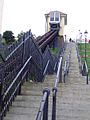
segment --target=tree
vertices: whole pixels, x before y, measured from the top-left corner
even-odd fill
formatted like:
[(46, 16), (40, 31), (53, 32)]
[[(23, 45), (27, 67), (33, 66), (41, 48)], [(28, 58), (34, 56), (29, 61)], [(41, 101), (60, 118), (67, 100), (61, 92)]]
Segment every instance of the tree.
[(24, 36), (22, 35), (26, 34), (22, 31), (18, 34), (18, 37), (17, 35), (18, 40)]
[(15, 41), (15, 38), (12, 31), (6, 31), (3, 33), (3, 37), (5, 40), (6, 44), (10, 44)]

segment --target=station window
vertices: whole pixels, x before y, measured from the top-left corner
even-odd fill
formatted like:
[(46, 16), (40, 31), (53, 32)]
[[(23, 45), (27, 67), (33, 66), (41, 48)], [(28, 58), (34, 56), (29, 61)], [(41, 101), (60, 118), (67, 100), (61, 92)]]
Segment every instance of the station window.
[(54, 21), (54, 17), (52, 17), (51, 16), (50, 21)]
[(59, 18), (57, 17), (55, 17), (55, 21), (59, 21)]
[(55, 13), (55, 21), (59, 21), (59, 13)]
[(54, 21), (54, 12), (51, 12), (50, 15), (50, 21)]

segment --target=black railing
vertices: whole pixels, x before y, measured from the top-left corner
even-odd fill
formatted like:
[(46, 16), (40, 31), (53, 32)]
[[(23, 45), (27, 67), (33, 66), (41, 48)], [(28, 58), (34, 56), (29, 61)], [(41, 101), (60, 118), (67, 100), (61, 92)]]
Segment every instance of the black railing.
[(68, 73), (67, 68), (67, 61), (65, 61), (64, 68), (64, 76), (63, 80), (64, 78), (64, 82), (65, 84), (65, 79)]
[(87, 62), (85, 60), (83, 66), (82, 71), (82, 75), (85, 76), (86, 76), (86, 84), (88, 84), (88, 78), (89, 80), (88, 73), (88, 69)]
[[(36, 81), (37, 82), (42, 82), (43, 78), (47, 73), (50, 74), (54, 73), (54, 67), (57, 66), (56, 68), (58, 68), (57, 72), (57, 76), (53, 90), (53, 109), (54, 107), (53, 111), (54, 117), (56, 114), (55, 115), (56, 110), (56, 100), (57, 86), (58, 82), (62, 82), (62, 58), (61, 56), (59, 60), (59, 56), (55, 57), (57, 60), (57, 64), (56, 64), (52, 55), (50, 52), (49, 48), (47, 47), (43, 53), (41, 51), (39, 48), (41, 48), (46, 47), (52, 40), (57, 34), (57, 32), (49, 37), (41, 46), (38, 46), (35, 42), (35, 40), (32, 35), (31, 31), (29, 31), (24, 34), (24, 35), (19, 41), (12, 45), (8, 47), (6, 53), (6, 58), (4, 59), (2, 65), (0, 62), (0, 120), (2, 120), (6, 113), (9, 109), (9, 106), (13, 104), (12, 103), (14, 99), (17, 95), (21, 93), (21, 87), (22, 85), (28, 78)], [(48, 104), (49, 90), (47, 89), (45, 89), (43, 93), (43, 99), (42, 99), (40, 108), (37, 116), (37, 120), (48, 120)], [(63, 49), (59, 52), (62, 53), (63, 53)], [(45, 46), (44, 45), (45, 43)], [(3, 60), (3, 57), (2, 58)]]
[[(52, 74), (54, 71), (53, 67), (54, 65), (53, 57), (52, 56), (48, 47), (44, 52), (44, 53), (41, 52), (38, 45), (36, 44), (31, 32), (32, 31), (29, 31), (24, 34), (24, 35), (20, 40), (7, 48), (7, 51), (5, 51), (6, 58), (4, 58), (1, 56), (4, 62), (0, 63), (0, 119), (3, 119), (3, 115), (4, 117), (6, 113), (9, 109), (10, 104), (11, 106), (13, 99), (14, 101), (15, 96), (21, 93), (21, 86), (23, 83), (25, 79), (31, 79), (37, 82), (42, 82), (44, 76), (48, 73), (48, 74)], [(30, 64), (28, 63), (29, 61), (27, 60), (30, 60)], [(32, 57), (32, 58), (30, 57), (31, 55)]]
[(52, 120), (56, 120), (56, 101), (57, 91), (57, 87), (58, 83), (60, 83), (61, 82), (62, 84), (62, 57), (60, 57), (58, 64), (58, 68), (56, 78), (54, 85), (54, 88), (52, 90), (53, 97), (52, 106)]
[(48, 45), (44, 53), (43, 54), (43, 71), (44, 71), (47, 65), (49, 59), (49, 63), (47, 71), (48, 71), (48, 74), (53, 74), (54, 70), (54, 62), (53, 57), (50, 51), (49, 47)]
[[(57, 71), (56, 69), (57, 73), (56, 78), (53, 89), (52, 90), (52, 95), (53, 93), (52, 97), (53, 95), (52, 104), (52, 120), (56, 120), (56, 103), (57, 91), (57, 87), (58, 83), (62, 83), (62, 66), (63, 60), (62, 62), (63, 58), (60, 54), (62, 53), (63, 56), (65, 48), (61, 51), (60, 51), (58, 56), (53, 59), (55, 59), (54, 62), (55, 60), (53, 67), (54, 72), (57, 66)], [(48, 120), (48, 98), (50, 93), (49, 89), (45, 89), (43, 93), (44, 93), (43, 96), (43, 98), (42, 98), (38, 113), (36, 119), (37, 120)], [(53, 61), (50, 59), (47, 61), (46, 59), (47, 63), (44, 70), (43, 74), (44, 76), (47, 72), (50, 65), (50, 61)], [(47, 48), (47, 50), (46, 53), (48, 50)], [(46, 98), (47, 96), (47, 100)], [(45, 58), (45, 55), (44, 56)]]
[(64, 54), (65, 49), (66, 45), (62, 47), (58, 52), (56, 56), (52, 56), (54, 57), (54, 72), (57, 73), (59, 60), (61, 55), (62, 57)]
[(71, 51), (71, 49), (68, 55), (67, 60), (65, 60), (64, 67), (64, 75), (63, 80), (65, 84), (66, 81), (66, 76), (68, 76), (70, 64)]
[(48, 120), (48, 108), (49, 100), (50, 90), (47, 88), (43, 90), (43, 95), (40, 105), (39, 110), (37, 115), (36, 120)]
[(43, 75), (44, 77), (47, 73), (48, 67), (50, 63), (50, 61), (49, 59), (44, 70)]
[(89, 80), (88, 72), (88, 68), (86, 60), (85, 60), (83, 64), (81, 62), (81, 57), (79, 53), (78, 47), (76, 45), (77, 56), (79, 65), (80, 73), (83, 75), (81, 76), (86, 76), (86, 84), (90, 83), (88, 82)]
[(76, 46), (77, 56), (78, 60), (80, 73), (82, 73), (82, 68), (81, 57), (79, 53), (79, 51), (77, 45)]
[[(15, 77), (13, 81), (10, 85), (6, 91), (3, 95), (1, 93), (0, 97), (0, 101), (1, 109), (0, 116), (1, 120), (2, 120), (4, 116), (5, 116), (7, 111), (9, 110), (9, 106), (11, 105), (13, 100), (14, 100), (15, 96), (21, 93), (21, 83), (22, 85), (23, 81), (25, 78), (26, 77), (27, 79), (27, 74), (25, 74), (27, 71), (28, 74), (30, 62), (32, 57), (30, 56), (19, 72), (16, 77)], [(0, 87), (2, 88), (3, 85), (1, 83)], [(24, 78), (24, 79), (23, 78), (22, 80), (24, 73), (25, 75)]]

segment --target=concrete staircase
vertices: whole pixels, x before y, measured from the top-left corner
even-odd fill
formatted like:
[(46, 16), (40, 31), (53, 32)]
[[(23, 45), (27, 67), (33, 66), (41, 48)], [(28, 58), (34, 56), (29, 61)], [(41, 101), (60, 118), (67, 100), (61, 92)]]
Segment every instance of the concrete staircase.
[[(79, 67), (78, 63), (76, 50), (75, 43), (70, 43), (67, 47), (67, 48), (64, 55), (64, 60), (66, 59), (68, 54), (71, 48), (71, 53), (70, 66), (69, 73), (67, 77), (66, 78), (66, 83), (59, 83), (58, 85), (57, 100), (57, 104), (56, 109), (57, 107), (56, 118), (57, 116), (56, 120), (90, 120), (90, 83), (88, 86), (86, 83), (85, 77), (82, 76), (79, 72)], [(33, 83), (29, 81), (25, 83), (22, 87), (22, 91), (20, 96), (17, 96), (5, 118), (3, 119), (6, 120), (35, 120), (41, 100), (42, 94), (43, 89), (47, 87), (52, 91), (53, 85), (54, 87), (54, 83), (56, 76), (57, 75), (47, 75), (44, 83)], [(49, 103), (49, 120), (51, 120), (52, 106), (52, 94), (50, 94)]]
[(90, 120), (90, 84), (88, 85), (87, 86), (85, 77), (82, 76), (79, 72), (79, 67), (77, 57), (75, 44), (73, 43), (71, 43), (71, 52), (70, 67), (68, 77), (67, 76), (65, 85), (64, 83), (59, 84), (58, 87), (57, 105), (57, 120)]
[[(21, 95), (17, 96), (15, 100), (10, 108), (9, 112), (7, 112), (7, 114), (5, 118), (3, 119), (6, 120), (35, 120), (39, 107), (40, 103), (43, 93), (42, 94), (43, 89), (48, 87), (52, 92), (52, 88), (53, 88), (56, 75), (47, 75), (45, 79), (45, 82), (43, 83), (34, 83), (29, 81), (25, 83), (22, 87)], [(49, 113), (51, 113), (51, 109), (52, 105), (51, 106), (52, 101), (51, 103), (52, 99), (52, 95), (51, 97), (52, 94), (50, 94), (49, 101)], [(49, 114), (49, 119), (51, 119), (51, 114)]]

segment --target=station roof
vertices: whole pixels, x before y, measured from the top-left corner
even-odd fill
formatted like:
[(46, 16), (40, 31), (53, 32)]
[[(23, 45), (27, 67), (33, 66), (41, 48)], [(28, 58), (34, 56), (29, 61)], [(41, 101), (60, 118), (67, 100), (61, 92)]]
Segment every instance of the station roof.
[(67, 25), (67, 14), (59, 11), (50, 11), (49, 13), (45, 14), (45, 16), (46, 18), (50, 16), (50, 12), (59, 12), (61, 17), (64, 17), (65, 19), (65, 25)]

